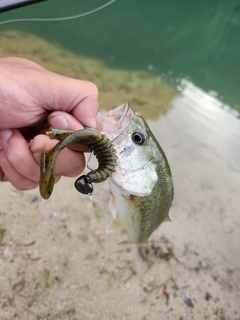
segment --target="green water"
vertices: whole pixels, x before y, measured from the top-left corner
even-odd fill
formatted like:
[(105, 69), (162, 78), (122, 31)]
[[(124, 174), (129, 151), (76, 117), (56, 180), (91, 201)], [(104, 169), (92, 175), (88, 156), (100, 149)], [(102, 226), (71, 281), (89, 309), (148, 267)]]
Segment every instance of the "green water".
[[(187, 78), (197, 86), (208, 92), (213, 90), (218, 97), (233, 108), (240, 110), (240, 6), (240, 0), (191, 1), (163, 0), (118, 0), (103, 9), (87, 16), (72, 20), (48, 22), (16, 22), (0, 25), (0, 30), (16, 29), (36, 34), (48, 40), (53, 41), (70, 50), (87, 56), (100, 59), (110, 67), (126, 69), (144, 70), (156, 75), (177, 87), (182, 78)], [(0, 14), (0, 21), (23, 18), (55, 18), (75, 15), (90, 11), (105, 4), (108, 0), (96, 0), (86, 1), (72, 0), (70, 6), (67, 0), (50, 0)]]

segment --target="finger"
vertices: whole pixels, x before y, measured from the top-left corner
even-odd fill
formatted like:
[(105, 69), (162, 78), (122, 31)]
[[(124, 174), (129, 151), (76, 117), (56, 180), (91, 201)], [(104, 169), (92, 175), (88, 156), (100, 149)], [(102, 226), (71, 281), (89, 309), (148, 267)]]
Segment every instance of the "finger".
[(67, 112), (72, 114), (83, 126), (87, 126), (93, 128), (97, 128), (96, 118), (99, 110), (98, 93), (97, 87), (93, 83), (86, 81), (68, 78), (66, 77), (51, 73), (49, 73), (48, 82), (49, 90), (51, 93), (51, 100), (44, 102), (46, 103), (45, 108), (50, 111), (55, 111), (59, 110)]
[(38, 182), (33, 181), (23, 176), (17, 171), (11, 165), (3, 151), (1, 151), (0, 154), (0, 164), (1, 168), (0, 177), (0, 181), (9, 181), (16, 189), (21, 190), (28, 190), (36, 188), (38, 186)]
[[(17, 190), (25, 191), (23, 190), (30, 190), (34, 189), (38, 187), (39, 183), (31, 180), (23, 176), (11, 166), (7, 159), (4, 155), (4, 152), (0, 152), (0, 164), (2, 168), (0, 171), (0, 181), (6, 181), (10, 182)], [(60, 176), (56, 176), (55, 178), (55, 182), (59, 181), (61, 177)]]
[(54, 128), (69, 130), (73, 130), (75, 131), (79, 130), (84, 129), (84, 126), (74, 117), (70, 114), (65, 112), (59, 111), (54, 111), (49, 115), (48, 120), (49, 125), (53, 127)]
[(30, 180), (34, 182), (38, 182), (40, 177), (39, 170), (39, 166), (32, 154), (29, 148), (29, 144), (18, 130), (0, 130), (0, 144), (3, 148), (2, 155), (2, 160), (4, 164), (1, 166), (5, 174), (8, 178), (11, 183), (14, 178), (15, 181), (14, 175), (17, 172), (28, 180)]
[[(68, 130), (73, 130), (75, 131), (80, 130), (85, 128), (77, 119), (70, 114), (65, 112), (59, 111), (55, 111), (49, 114), (48, 120), (49, 126), (56, 128)], [(96, 129), (100, 131), (103, 129), (102, 121), (102, 117), (99, 111), (96, 117)]]
[(43, 67), (36, 63), (30, 60), (24, 58), (14, 57), (2, 57), (0, 60), (0, 64), (4, 63), (5, 64), (9, 64), (10, 66), (14, 66), (18, 68), (21, 67), (25, 69), (26, 68), (34, 70), (45, 70)]
[[(7, 181), (11, 182), (14, 187), (19, 190), (28, 190), (33, 189), (37, 187), (39, 183), (40, 174), (40, 170), (39, 165), (33, 156), (29, 147), (29, 145), (18, 130), (12, 130), (12, 135), (10, 135), (11, 130), (0, 130), (0, 143), (2, 147), (2, 151), (0, 153), (1, 181)], [(59, 180), (60, 176), (56, 175), (55, 182)]]
[[(74, 177), (80, 174), (84, 170), (85, 166), (85, 158), (83, 153), (81, 152), (74, 151), (68, 148), (64, 148), (60, 153), (57, 159), (55, 169), (56, 167), (56, 175), (62, 175), (70, 177)], [(50, 140), (47, 136), (43, 135), (39, 135), (30, 141), (30, 149), (34, 157), (38, 163), (40, 163), (40, 159), (43, 146), (45, 145), (47, 154), (59, 141), (57, 140)]]
[(97, 125), (96, 118), (98, 114), (99, 110), (98, 97), (98, 90), (96, 86), (94, 84), (90, 83), (85, 83), (86, 88), (86, 92), (90, 91), (89, 95), (84, 99), (76, 105), (72, 111), (73, 116), (80, 121), (85, 126), (92, 128), (97, 129)]

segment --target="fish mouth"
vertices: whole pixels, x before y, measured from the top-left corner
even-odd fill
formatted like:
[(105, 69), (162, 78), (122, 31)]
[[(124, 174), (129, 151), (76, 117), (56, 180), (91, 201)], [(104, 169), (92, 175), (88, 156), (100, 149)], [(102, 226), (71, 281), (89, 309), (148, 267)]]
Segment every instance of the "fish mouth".
[(132, 119), (133, 113), (128, 102), (125, 103), (108, 112), (102, 119), (103, 128), (103, 132), (109, 139), (113, 141), (114, 140), (121, 135), (124, 131), (129, 125)]

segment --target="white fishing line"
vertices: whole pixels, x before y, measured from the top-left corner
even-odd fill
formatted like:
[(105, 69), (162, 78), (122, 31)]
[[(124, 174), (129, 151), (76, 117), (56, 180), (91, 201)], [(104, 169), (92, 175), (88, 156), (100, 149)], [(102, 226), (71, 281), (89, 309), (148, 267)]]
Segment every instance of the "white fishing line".
[(90, 11), (77, 15), (65, 17), (59, 18), (34, 18), (18, 19), (8, 20), (1, 22), (0, 21), (0, 25), (8, 23), (17, 22), (25, 22), (30, 21), (35, 22), (33, 21), (42, 22), (57, 21), (61, 21), (75, 19), (89, 15), (94, 13), (108, 6), (118, 0), (111, 0), (105, 4)]
[(88, 196), (91, 201), (96, 202), (101, 204), (102, 202), (94, 198), (93, 199), (92, 193), (89, 193)]

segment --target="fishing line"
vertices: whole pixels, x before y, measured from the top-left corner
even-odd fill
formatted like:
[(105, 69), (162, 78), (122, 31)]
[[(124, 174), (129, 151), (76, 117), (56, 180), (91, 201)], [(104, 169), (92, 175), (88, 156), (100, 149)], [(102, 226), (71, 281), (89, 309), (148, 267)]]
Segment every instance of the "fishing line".
[(111, 0), (105, 4), (90, 11), (77, 15), (65, 17), (59, 18), (36, 18), (18, 19), (8, 20), (1, 22), (0, 21), (0, 25), (13, 22), (20, 22), (33, 21), (42, 22), (57, 21), (61, 21), (75, 19), (89, 15), (101, 10), (102, 9), (108, 6), (118, 0)]
[(102, 202), (94, 198), (93, 198), (92, 194), (88, 194), (88, 196), (90, 200), (91, 201), (96, 202), (102, 204)]

